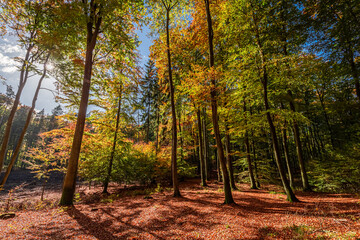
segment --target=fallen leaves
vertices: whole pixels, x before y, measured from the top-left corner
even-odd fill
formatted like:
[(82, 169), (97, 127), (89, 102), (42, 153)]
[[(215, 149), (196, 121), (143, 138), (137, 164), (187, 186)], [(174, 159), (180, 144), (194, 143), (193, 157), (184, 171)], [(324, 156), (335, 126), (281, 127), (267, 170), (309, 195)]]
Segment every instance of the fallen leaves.
[(220, 185), (210, 182), (208, 188), (202, 188), (196, 180), (187, 182), (181, 184), (182, 198), (172, 198), (171, 192), (157, 193), (151, 195), (152, 199), (144, 199), (143, 195), (131, 196), (121, 196), (113, 201), (93, 204), (78, 203), (74, 208), (31, 211), (20, 211), (14, 219), (0, 220), (0, 239), (314, 239), (318, 238), (329, 239), (355, 239), (360, 237), (360, 230), (359, 219), (360, 215), (358, 199), (348, 196), (341, 196), (334, 194), (308, 193), (297, 193), (301, 203), (289, 203), (266, 190), (252, 190), (246, 185), (239, 186), (242, 191), (237, 191), (233, 193), (237, 205), (223, 205), (223, 194), (217, 191)]

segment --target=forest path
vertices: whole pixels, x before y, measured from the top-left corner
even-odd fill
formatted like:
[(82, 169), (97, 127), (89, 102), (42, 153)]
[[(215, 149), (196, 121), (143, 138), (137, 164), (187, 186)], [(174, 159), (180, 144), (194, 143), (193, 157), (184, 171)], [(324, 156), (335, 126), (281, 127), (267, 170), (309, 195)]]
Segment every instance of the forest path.
[(106, 196), (100, 194), (100, 187), (93, 189), (91, 193), (83, 192), (81, 196), (82, 200), (72, 208), (62, 208), (58, 207), (34, 211), (18, 211), (15, 218), (0, 221), (0, 239), (151, 239), (356, 239), (360, 238), (360, 199), (348, 194), (297, 193), (301, 203), (290, 203), (285, 200), (286, 196), (276, 191), (278, 187), (272, 186), (266, 186), (259, 190), (251, 190), (247, 184), (238, 185), (241, 190), (233, 193), (237, 205), (222, 205), (223, 199), (222, 185), (214, 182), (209, 183), (209, 187), (201, 187), (198, 180), (188, 180), (180, 184), (182, 198), (173, 198), (169, 190), (160, 191), (152, 189), (152, 193), (146, 189), (127, 190), (111, 187), (112, 195)]

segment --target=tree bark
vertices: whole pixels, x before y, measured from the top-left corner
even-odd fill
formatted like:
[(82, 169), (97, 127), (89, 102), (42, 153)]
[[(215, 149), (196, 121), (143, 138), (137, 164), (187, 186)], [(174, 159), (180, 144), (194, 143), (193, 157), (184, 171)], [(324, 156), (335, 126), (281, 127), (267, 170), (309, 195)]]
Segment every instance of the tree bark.
[[(67, 170), (64, 180), (61, 200), (60, 201), (60, 205), (64, 206), (69, 205), (73, 205), (73, 200), (76, 187), (76, 181), (78, 166), (78, 161), (80, 153), (83, 134), (84, 132), (85, 123), (87, 108), (90, 90), (92, 69), (93, 63), (93, 51), (95, 47), (102, 20), (101, 14), (100, 10), (96, 15), (97, 8), (95, 4), (91, 4), (91, 11), (92, 15), (89, 20), (90, 20), (87, 24), (87, 41), (85, 62), (83, 84), (82, 88), (80, 104), (71, 151), (70, 156), (68, 163)], [(93, 26), (95, 29), (93, 33)]]
[[(245, 132), (245, 138), (244, 140), (246, 149), (248, 168), (250, 181), (251, 187), (251, 189), (258, 189), (256, 185), (256, 183), (253, 171), (251, 158), (250, 147), (249, 139), (247, 129)], [(245, 119), (245, 125), (247, 124), (246, 113), (247, 109), (246, 106), (246, 102), (244, 98), (243, 111), (244, 109)]]
[[(301, 174), (303, 189), (305, 191), (311, 191), (311, 188), (309, 184), (307, 174), (306, 172), (304, 159), (303, 154), (302, 143), (301, 143), (299, 127), (296, 120), (294, 118), (293, 123), (293, 125), (294, 135), (297, 153), (299, 164)], [(296, 112), (295, 106), (293, 102), (292, 94), (291, 90), (288, 90), (288, 94), (291, 98), (290, 105), (290, 109), (294, 112)]]
[(203, 139), (201, 121), (201, 113), (199, 108), (197, 111), (198, 128), (199, 144), (200, 166), (201, 184), (203, 186), (207, 186), (206, 179), (206, 173), (204, 157), (204, 150)]
[[(226, 166), (224, 151), (221, 139), (218, 121), (217, 100), (216, 81), (214, 77), (211, 77), (212, 90), (211, 91), (211, 98), (212, 118), (215, 137), (217, 147), (218, 151), (219, 161), (221, 167), (223, 178), (223, 185), (224, 189), (225, 199), (224, 203), (227, 204), (234, 203), (230, 183), (228, 172)], [(214, 66), (214, 59), (213, 38), (213, 32), (211, 15), (210, 10), (210, 4), (209, 0), (205, 0), (206, 11), (208, 30), (209, 54), (209, 66), (211, 70)]]
[(233, 162), (232, 163), (231, 151), (230, 140), (230, 136), (228, 132), (229, 130), (227, 125), (225, 125), (225, 132), (226, 130), (225, 137), (226, 155), (227, 166), (228, 168), (230, 180), (230, 183), (232, 190), (238, 190), (238, 188), (236, 186), (234, 175)]
[(204, 154), (205, 172), (205, 179), (208, 180), (209, 180), (209, 157), (208, 140), (207, 134), (206, 119), (206, 111), (204, 107), (202, 111), (203, 119), (202, 117), (203, 137), (203, 144)]
[(170, 19), (169, 12), (170, 14), (171, 7), (170, 7), (166, 9), (166, 33), (167, 39), (166, 37), (167, 50), (168, 70), (168, 74), (170, 89), (171, 107), (172, 119), (172, 151), (171, 156), (172, 172), (173, 194), (174, 197), (179, 197), (181, 196), (179, 188), (178, 180), (177, 167), (177, 126), (175, 104), (174, 88), (172, 74), (171, 58), (170, 45), (169, 27)]
[[(287, 123), (285, 119), (284, 126), (284, 127), (282, 131), (282, 139), (284, 150), (285, 160), (287, 167), (289, 179), (290, 185), (293, 190), (294, 188), (294, 179), (293, 170), (291, 166), (290, 161), (289, 151), (287, 137), (287, 129), (286, 131)], [(281, 108), (284, 109), (286, 109), (285, 108), (282, 102), (281, 103)]]
[(2, 170), (2, 169), (5, 159), (8, 145), (10, 137), (11, 129), (17, 108), (19, 104), (21, 95), (28, 78), (29, 68), (29, 61), (31, 52), (33, 48), (33, 45), (30, 45), (27, 49), (27, 51), (21, 68), (19, 86), (9, 115), (4, 133), (3, 139), (0, 151), (0, 174)]
[(117, 112), (116, 120), (116, 124), (114, 136), (112, 149), (111, 154), (109, 161), (108, 171), (107, 174), (104, 184), (103, 193), (108, 193), (107, 188), (108, 190), (108, 186), (111, 176), (112, 168), (114, 156), (116, 149), (117, 141), (117, 137), (119, 126), (121, 109), (122, 93), (122, 83), (120, 83), (119, 96)]
[(43, 81), (46, 76), (47, 71), (46, 66), (47, 63), (50, 56), (50, 54), (49, 53), (44, 63), (44, 68), (43, 73), (39, 81), (32, 101), (32, 105), (27, 115), (26, 121), (19, 138), (15, 149), (11, 157), (11, 159), (4, 176), (0, 184), (0, 188), (1, 190), (6, 183), (6, 182), (11, 172), (12, 168), (15, 163), (22, 146), (23, 140), (27, 131), (28, 127), (30, 124), (33, 112), (34, 112), (35, 107), (39, 92)]
[[(263, 88), (263, 96), (267, 120), (269, 125), (271, 136), (272, 143), (276, 162), (279, 172), (280, 177), (283, 185), (284, 190), (287, 195), (287, 200), (291, 202), (297, 202), (299, 201), (296, 197), (291, 188), (285, 172), (284, 167), (281, 160), (281, 155), (277, 136), (276, 131), (271, 115), (269, 111), (270, 107), (268, 99), (268, 77), (266, 65), (265, 66), (266, 61), (257, 27), (256, 30), (256, 42), (258, 46), (260, 55), (261, 62), (262, 80), (261, 80)], [(254, 23), (256, 28), (258, 23)]]

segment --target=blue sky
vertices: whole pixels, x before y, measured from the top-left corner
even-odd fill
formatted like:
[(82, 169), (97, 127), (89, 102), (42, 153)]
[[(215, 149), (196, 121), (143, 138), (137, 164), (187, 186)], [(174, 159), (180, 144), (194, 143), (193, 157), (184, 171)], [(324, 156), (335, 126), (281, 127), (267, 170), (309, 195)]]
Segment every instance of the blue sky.
[[(7, 80), (0, 84), (0, 92), (5, 94), (6, 90), (6, 84), (12, 86), (15, 93), (16, 93), (20, 74), (17, 69), (18, 63), (14, 61), (14, 57), (24, 57), (24, 50), (20, 48), (17, 44), (16, 38), (7, 36), (3, 37), (5, 38), (0, 39), (0, 75)], [(39, 96), (36, 105), (37, 110), (45, 109), (45, 113), (51, 113), (51, 110), (59, 104), (55, 102), (54, 96), (52, 92), (48, 90), (42, 89), (39, 94)], [(149, 28), (145, 26), (142, 31), (137, 31), (138, 36), (141, 43), (138, 49), (141, 57), (140, 64), (143, 66), (148, 60), (149, 52), (149, 48), (152, 43), (148, 36)], [(20, 100), (22, 104), (31, 105), (32, 100), (38, 80), (40, 76), (36, 76), (29, 79), (23, 91), (22, 96)], [(51, 90), (55, 90), (54, 82), (56, 81), (52, 78), (48, 78), (44, 80), (42, 87)]]

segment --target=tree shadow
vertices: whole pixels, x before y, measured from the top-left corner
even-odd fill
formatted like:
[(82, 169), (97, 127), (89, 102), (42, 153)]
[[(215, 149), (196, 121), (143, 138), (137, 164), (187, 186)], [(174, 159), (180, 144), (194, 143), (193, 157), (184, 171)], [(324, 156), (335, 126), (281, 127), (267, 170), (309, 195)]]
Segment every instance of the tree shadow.
[(84, 232), (90, 234), (100, 240), (105, 240), (118, 239), (120, 238), (115, 237), (112, 233), (106, 230), (106, 226), (107, 227), (111, 226), (112, 221), (97, 222), (93, 221), (92, 218), (89, 217), (84, 214), (75, 207), (71, 207), (66, 210), (66, 211), (70, 217), (74, 218), (82, 228)]

